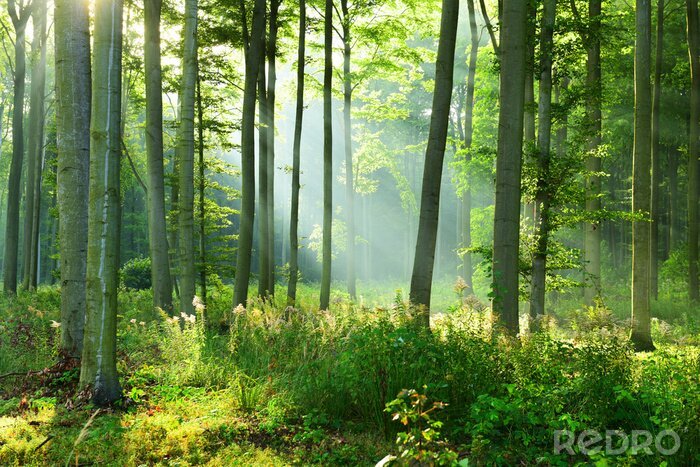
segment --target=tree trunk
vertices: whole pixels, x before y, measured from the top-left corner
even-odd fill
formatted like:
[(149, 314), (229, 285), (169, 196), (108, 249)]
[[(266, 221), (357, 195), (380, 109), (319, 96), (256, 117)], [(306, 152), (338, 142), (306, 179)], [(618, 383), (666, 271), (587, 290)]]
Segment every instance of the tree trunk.
[(172, 285), (168, 252), (167, 227), (166, 223), (163, 148), (163, 122), (162, 85), (160, 55), (160, 34), (161, 0), (145, 0), (144, 9), (144, 57), (146, 96), (146, 135), (145, 133), (148, 173), (148, 190), (147, 194), (149, 235), (149, 249), (151, 261), (151, 272), (153, 295), (153, 305), (172, 313)]
[(505, 2), (503, 8), (500, 51), (501, 66), (498, 148), (496, 167), (496, 184), (492, 281), (493, 311), (509, 334), (514, 335), (518, 333), (519, 236), (521, 191), (521, 167), (523, 136), (524, 90), (526, 59), (526, 26), (527, 6), (525, 2)]
[(9, 294), (16, 294), (17, 288), (20, 208), (22, 168), (24, 152), (23, 116), (24, 104), (26, 64), (25, 47), (25, 39), (26, 25), (31, 13), (31, 7), (22, 4), (16, 9), (14, 0), (8, 0), (8, 11), (15, 29), (14, 48), (14, 94), (12, 124), (12, 145), (13, 149), (10, 167), (8, 183), (7, 212), (5, 236), (5, 246), (3, 266), (4, 272), (4, 293)]
[[(238, 243), (234, 292), (234, 307), (241, 304), (245, 306), (247, 302), (249, 278), (250, 276), (255, 208), (255, 141), (255, 117), (256, 89), (261, 57), (264, 53), (261, 47), (265, 29), (265, 0), (255, 0), (252, 29), (250, 37), (245, 37), (245, 77), (242, 116), (241, 141), (241, 167), (242, 177), (240, 222)], [(247, 36), (247, 24), (244, 28)]]
[[(586, 183), (586, 197), (585, 210), (591, 217), (601, 209), (600, 193), (601, 189), (601, 178), (597, 175), (601, 170), (601, 160), (597, 153), (601, 140), (602, 119), (601, 104), (602, 83), (601, 85), (600, 41), (601, 7), (602, 0), (589, 0), (589, 26), (588, 33), (585, 38), (588, 45), (587, 50), (587, 68), (586, 85), (589, 93), (586, 105), (586, 117), (590, 133), (588, 148), (589, 154), (586, 160), (586, 169), (589, 173)], [(601, 224), (595, 220), (584, 225), (584, 260), (586, 276), (586, 286), (584, 290), (585, 303), (592, 306), (601, 292), (600, 273), (600, 262)]]
[(688, 283), (689, 291), (689, 299), (694, 302), (700, 301), (700, 291), (698, 273), (698, 261), (699, 219), (698, 215), (700, 192), (698, 185), (698, 160), (700, 156), (700, 17), (698, 13), (698, 0), (687, 0), (687, 32), (691, 69), (691, 99), (688, 173), (688, 243), (689, 277)]
[(678, 188), (678, 162), (679, 154), (677, 149), (669, 150), (668, 159), (668, 165), (669, 203), (669, 250), (672, 251), (677, 248), (680, 242), (680, 217), (679, 212), (680, 206)]
[(298, 261), (298, 252), (299, 248), (298, 235), (299, 207), (300, 175), (300, 154), (304, 101), (305, 64), (306, 10), (305, 0), (300, 0), (299, 7), (299, 36), (297, 62), (297, 78), (296, 101), (293, 148), (292, 187), (290, 222), (290, 263), (287, 297), (287, 305), (296, 306), (296, 291), (299, 272)]
[(268, 276), (269, 294), (274, 297), (275, 279), (275, 230), (274, 226), (275, 212), (274, 184), (275, 162), (275, 116), (276, 64), (278, 25), (278, 12), (281, 0), (270, 0), (269, 39), (267, 50), (268, 73), (267, 80), (267, 92), (266, 97), (268, 109), (267, 114), (268, 121), (267, 142), (267, 192), (268, 242)]
[[(635, 80), (635, 108), (634, 131), (632, 211), (636, 214), (647, 216), (651, 208), (651, 104), (652, 100), (650, 79), (651, 65), (651, 13), (650, 0), (636, 0), (636, 9)], [(632, 327), (631, 340), (638, 351), (655, 349), (651, 339), (650, 294), (649, 286), (650, 274), (650, 224), (647, 219), (633, 220), (632, 259)]]
[(346, 198), (347, 245), (346, 256), (347, 276), (346, 276), (348, 291), (352, 299), (356, 298), (356, 250), (355, 215), (355, 199), (354, 180), (352, 134), (352, 96), (351, 55), (352, 51), (351, 38), (351, 19), (347, 0), (340, 0), (343, 17), (342, 31), (343, 51), (343, 85), (344, 105), (343, 109), (344, 127), (344, 134)]
[(31, 74), (31, 82), (29, 128), (28, 161), (26, 176), (25, 216), (24, 229), (24, 266), (23, 289), (28, 290), (35, 290), (37, 285), (37, 271), (39, 258), (38, 247), (41, 198), (41, 181), (45, 116), (44, 109), (45, 105), (46, 57), (46, 3), (34, 3), (33, 16), (34, 29), (32, 43), (32, 50), (33, 60)]
[(552, 116), (551, 112), (552, 96), (552, 69), (553, 35), (555, 23), (556, 7), (556, 0), (544, 0), (541, 28), (540, 51), (540, 70), (538, 122), (538, 137), (537, 148), (538, 152), (537, 169), (538, 174), (535, 201), (535, 223), (536, 249), (533, 257), (530, 306), (530, 318), (533, 319), (545, 314), (546, 268), (548, 249), (548, 242), (551, 228), (550, 219), (550, 213), (551, 197), (549, 183)]
[(88, 194), (90, 150), (91, 86), (89, 11), (86, 3), (69, 0), (55, 0), (55, 52), (57, 149), (57, 203), (59, 215), (58, 230), (60, 257), (61, 307), (61, 351), (73, 357), (81, 357), (86, 305), (86, 274), (88, 219)]
[(199, 198), (199, 253), (200, 275), (200, 297), (203, 303), (207, 303), (207, 267), (206, 244), (206, 220), (205, 189), (206, 185), (205, 172), (206, 167), (205, 160), (203, 108), (201, 90), (201, 78), (198, 73), (197, 82), (197, 101), (198, 123), (198, 152), (199, 158), (198, 162), (199, 176), (198, 184)]
[(194, 120), (195, 92), (197, 76), (197, 21), (198, 7), (197, 0), (185, 0), (185, 11), (183, 71), (180, 99), (180, 121), (177, 137), (177, 157), (179, 164), (179, 232), (180, 266), (181, 273), (180, 282), (180, 307), (181, 313), (194, 314), (193, 301), (195, 294), (194, 217)]
[(323, 146), (323, 229), (322, 252), (322, 271), (320, 297), (320, 309), (325, 310), (329, 309), (330, 296), (332, 252), (331, 248), (332, 238), (332, 165), (333, 161), (332, 132), (332, 75), (333, 71), (332, 54), (332, 34), (333, 0), (325, 0), (324, 30), (324, 61), (323, 116), (323, 133), (324, 137)]
[(258, 192), (259, 196), (258, 209), (259, 218), (258, 223), (259, 236), (258, 243), (259, 257), (259, 268), (258, 295), (263, 298), (269, 295), (270, 287), (269, 280), (270, 276), (269, 225), (268, 208), (269, 210), (268, 196), (269, 192), (268, 188), (269, 178), (268, 174), (269, 140), (268, 136), (270, 121), (267, 97), (265, 61), (267, 49), (264, 36), (261, 42), (262, 50), (258, 75), (258, 94), (259, 124), (258, 128), (259, 146), (259, 156), (258, 177), (259, 183)]
[(661, 92), (661, 76), (663, 64), (663, 36), (664, 8), (665, 0), (658, 0), (657, 7), (656, 50), (655, 59), (651, 130), (652, 146), (651, 175), (651, 210), (650, 215), (651, 221), (650, 230), (650, 297), (656, 300), (658, 296), (658, 274), (659, 252), (659, 231), (661, 199), (661, 185), (662, 179), (660, 165), (660, 146), (659, 135)]
[[(467, 0), (470, 30), (470, 47), (465, 101), (464, 134), (463, 146), (467, 151), (465, 157), (468, 163), (471, 159), (471, 149), (473, 137), (473, 122), (474, 100), (476, 70), (479, 44), (479, 38), (474, 0)], [(471, 248), (471, 214), (472, 196), (470, 184), (468, 183), (461, 200), (461, 238), (462, 248)], [(462, 267), (465, 281), (470, 293), (473, 293), (473, 270), (471, 254), (466, 251), (462, 256)]]
[(430, 303), (438, 224), (441, 184), (453, 84), (454, 59), (459, 8), (459, 0), (443, 0), (439, 41), (435, 72), (435, 89), (433, 95), (432, 109), (422, 186), (420, 212), (416, 247), (411, 282), (410, 297), (411, 303), (420, 307), (421, 321), (427, 329), (430, 325)]
[(99, 405), (110, 403), (120, 397), (121, 391), (118, 379), (116, 362), (117, 295), (118, 287), (120, 216), (120, 170), (121, 140), (120, 133), (121, 99), (122, 27), (122, 0), (98, 0), (95, 6), (94, 25), (93, 84), (91, 121), (90, 184), (88, 234), (87, 279), (87, 309), (80, 379), (81, 388), (90, 390), (94, 402)]

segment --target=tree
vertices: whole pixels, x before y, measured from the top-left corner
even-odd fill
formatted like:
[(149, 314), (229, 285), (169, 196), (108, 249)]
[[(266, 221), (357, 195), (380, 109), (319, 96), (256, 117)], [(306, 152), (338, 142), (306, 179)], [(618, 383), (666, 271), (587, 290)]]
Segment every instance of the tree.
[(33, 19), (32, 58), (28, 149), (28, 161), (26, 175), (24, 241), (24, 256), (23, 289), (28, 290), (35, 290), (37, 285), (38, 245), (40, 225), (41, 189), (41, 177), (44, 141), (44, 128), (45, 118), (44, 105), (46, 90), (46, 4), (37, 0), (34, 6), (32, 15)]
[(531, 286), (530, 317), (534, 318), (545, 313), (546, 272), (550, 230), (550, 207), (551, 203), (550, 170), (550, 157), (552, 122), (552, 70), (553, 36), (556, 13), (556, 0), (544, 0), (541, 27), (540, 52), (540, 71), (538, 118), (537, 155), (537, 182), (535, 198), (535, 234), (536, 248), (533, 257)]
[[(474, 0), (467, 0), (470, 30), (470, 47), (465, 102), (465, 111), (462, 144), (466, 152), (466, 161), (469, 162), (472, 158), (471, 153), (473, 137), (473, 123), (475, 83), (479, 41)], [(461, 233), (462, 247), (466, 249), (471, 247), (471, 200), (472, 196), (471, 187), (467, 186), (462, 195), (462, 216)], [(468, 251), (462, 254), (462, 266), (465, 282), (468, 288), (473, 291), (473, 269), (471, 255)]]
[(165, 183), (163, 159), (163, 118), (160, 34), (161, 0), (146, 0), (144, 6), (144, 53), (146, 112), (146, 131), (145, 135), (148, 173), (148, 190), (147, 194), (149, 234), (149, 250), (151, 261), (151, 273), (153, 293), (153, 305), (167, 311), (172, 312), (172, 283), (170, 273), (165, 206)]
[(332, 168), (332, 77), (333, 70), (332, 57), (332, 47), (333, 27), (332, 23), (333, 13), (333, 0), (325, 0), (324, 33), (324, 69), (323, 92), (323, 226), (322, 255), (322, 271), (320, 297), (320, 309), (325, 310), (329, 309), (331, 280), (332, 242)]
[(343, 49), (343, 99), (344, 103), (343, 112), (346, 185), (346, 210), (347, 246), (346, 250), (347, 266), (347, 285), (350, 296), (354, 299), (356, 295), (355, 244), (355, 199), (352, 136), (352, 96), (353, 90), (351, 70), (351, 55), (352, 51), (351, 34), (352, 19), (348, 5), (348, 0), (340, 0), (342, 15), (341, 22)]
[(91, 84), (89, 12), (87, 3), (70, 0), (55, 0), (55, 42), (57, 154), (57, 201), (59, 216), (61, 295), (61, 350), (74, 358), (81, 356), (86, 305), (86, 280), (88, 217), (88, 193), (90, 150)]
[(696, 302), (700, 300), (700, 290), (698, 272), (698, 260), (699, 218), (698, 214), (700, 197), (698, 164), (700, 156), (700, 16), (698, 12), (698, 0), (686, 0), (687, 12), (687, 34), (691, 68), (691, 97), (688, 168), (688, 241), (689, 275), (688, 283), (690, 300)]
[(492, 308), (509, 334), (514, 335), (518, 334), (519, 230), (520, 220), (521, 175), (524, 102), (526, 31), (527, 2), (505, 1), (503, 7), (499, 49), (501, 62), (500, 100), (496, 178), (492, 280)]
[(253, 237), (253, 226), (255, 211), (255, 150), (254, 146), (255, 132), (255, 113), (256, 89), (261, 57), (263, 53), (262, 44), (265, 28), (265, 0), (255, 0), (252, 22), (252, 30), (248, 33), (245, 3), (241, 0), (241, 9), (243, 20), (245, 59), (245, 76), (242, 115), (241, 140), (241, 171), (242, 175), (241, 196), (241, 208), (234, 291), (234, 306), (247, 304), (248, 288), (250, 275)]
[(289, 278), (287, 296), (287, 305), (296, 306), (296, 288), (299, 274), (298, 259), (299, 242), (298, 237), (299, 209), (300, 174), (300, 153), (303, 117), (306, 50), (305, 46), (306, 32), (306, 0), (299, 0), (299, 32), (297, 62), (297, 81), (293, 149), (292, 184), (290, 221), (290, 249)]
[(430, 303), (440, 201), (440, 190), (453, 84), (454, 60), (459, 9), (459, 0), (443, 0), (438, 50), (435, 73), (435, 83), (428, 141), (426, 151), (421, 196), (421, 203), (416, 250), (411, 281), (410, 298), (412, 303), (421, 307), (422, 321), (427, 328), (430, 324)]
[[(636, 0), (636, 20), (635, 65), (634, 84), (635, 90), (633, 172), (632, 210), (634, 214), (646, 217), (650, 211), (651, 157), (651, 86), (650, 79), (651, 65), (651, 13), (650, 0)], [(638, 351), (654, 349), (651, 336), (650, 296), (649, 292), (650, 266), (650, 224), (647, 219), (638, 218), (633, 221), (632, 244), (633, 253), (632, 262), (632, 325), (631, 340)]]
[(120, 130), (121, 108), (122, 14), (122, 0), (99, 0), (95, 3), (92, 102), (90, 129), (91, 136), (90, 155), (90, 184), (88, 228), (87, 283), (87, 309), (80, 378), (80, 387), (90, 389), (93, 401), (99, 405), (109, 403), (119, 398), (121, 393), (116, 366), (117, 297), (119, 278), (120, 187), (120, 165), (121, 143)]
[[(588, 7), (588, 28), (587, 33), (580, 35), (587, 45), (586, 78), (586, 84), (588, 95), (586, 105), (586, 117), (590, 133), (588, 148), (589, 154), (586, 160), (586, 169), (588, 173), (586, 184), (586, 200), (585, 209), (589, 216), (593, 216), (601, 209), (600, 192), (601, 177), (598, 175), (601, 171), (601, 160), (598, 150), (602, 141), (601, 136), (602, 122), (601, 99), (602, 95), (600, 30), (601, 22), (602, 0), (589, 0)], [(601, 228), (600, 223), (596, 221), (590, 221), (584, 225), (584, 263), (588, 281), (584, 290), (584, 297), (587, 304), (592, 305), (595, 299), (600, 293), (600, 258)]]
[(15, 30), (14, 47), (14, 92), (12, 122), (12, 145), (13, 149), (8, 182), (7, 213), (3, 267), (4, 273), (4, 293), (9, 294), (15, 294), (17, 290), (19, 226), (19, 218), (21, 191), (20, 187), (24, 152), (23, 116), (24, 102), (26, 63), (25, 40), (26, 26), (32, 12), (32, 2), (26, 4), (21, 0), (18, 5), (14, 0), (8, 0), (8, 10)]
[(661, 201), (661, 183), (662, 179), (660, 163), (660, 152), (661, 148), (659, 135), (661, 95), (661, 78), (663, 63), (663, 42), (664, 8), (665, 0), (657, 0), (657, 7), (656, 44), (653, 91), (651, 133), (652, 143), (651, 176), (651, 208), (650, 217), (651, 221), (650, 242), (650, 293), (652, 298), (658, 299), (659, 230)]
[(197, 23), (198, 5), (197, 0), (185, 0), (185, 22), (183, 34), (184, 45), (183, 52), (183, 68), (180, 92), (180, 122), (178, 127), (176, 156), (179, 166), (179, 215), (180, 281), (180, 309), (182, 313), (194, 314), (193, 300), (195, 293), (194, 217), (194, 129), (195, 95), (197, 76)]
[(258, 296), (267, 297), (271, 288), (269, 283), (270, 275), (270, 242), (269, 219), (268, 211), (270, 207), (268, 200), (269, 190), (268, 186), (269, 182), (269, 140), (270, 120), (269, 115), (270, 109), (267, 99), (266, 74), (265, 63), (267, 48), (264, 33), (261, 42), (260, 66), (258, 74), (258, 93), (259, 123), (258, 127), (259, 147), (259, 154), (258, 177), (259, 182), (258, 193), (258, 233), (259, 267)]
[(269, 290), (269, 295), (274, 295), (275, 281), (275, 200), (274, 192), (275, 168), (275, 133), (276, 77), (276, 58), (278, 51), (277, 41), (279, 25), (278, 17), (281, 0), (270, 0), (270, 11), (268, 44), (266, 49), (268, 66), (267, 77), (267, 89), (266, 96), (268, 125), (267, 136), (267, 178), (267, 213), (268, 235), (267, 241), (268, 257), (267, 270)]

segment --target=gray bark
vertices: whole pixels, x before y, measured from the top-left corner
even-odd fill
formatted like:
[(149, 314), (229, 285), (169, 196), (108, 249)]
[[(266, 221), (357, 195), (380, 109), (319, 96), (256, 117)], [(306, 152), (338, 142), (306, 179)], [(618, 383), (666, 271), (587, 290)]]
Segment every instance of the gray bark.
[(61, 300), (61, 348), (64, 353), (73, 357), (81, 356), (86, 305), (86, 278), (89, 163), (90, 157), (91, 79), (89, 18), (88, 4), (73, 0), (55, 0), (55, 41), (57, 152), (57, 203), (59, 215), (59, 237)]
[(326, 311), (329, 307), (330, 297), (332, 250), (331, 252), (332, 232), (332, 164), (332, 79), (333, 68), (332, 57), (332, 36), (333, 0), (325, 0), (324, 30), (324, 70), (323, 93), (323, 226), (322, 253), (322, 271), (320, 295), (320, 309)]
[(526, 2), (504, 2), (500, 44), (501, 70), (498, 147), (496, 167), (496, 183), (492, 280), (493, 311), (509, 334), (514, 335), (518, 334), (519, 235), (521, 191), (521, 174), (523, 131), (524, 93), (526, 58), (526, 26), (527, 6)]
[(439, 215), (440, 193), (453, 84), (454, 59), (459, 8), (459, 0), (443, 0), (439, 42), (435, 75), (435, 87), (433, 95), (432, 109), (422, 186), (418, 232), (411, 283), (410, 296), (411, 303), (420, 307), (421, 319), (424, 326), (430, 328), (430, 304)]

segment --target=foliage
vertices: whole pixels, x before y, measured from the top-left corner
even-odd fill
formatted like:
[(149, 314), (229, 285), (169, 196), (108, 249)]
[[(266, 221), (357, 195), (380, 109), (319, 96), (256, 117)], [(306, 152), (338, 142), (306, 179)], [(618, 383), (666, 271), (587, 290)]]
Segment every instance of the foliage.
[(129, 289), (140, 290), (150, 289), (151, 285), (151, 260), (147, 257), (143, 257), (139, 258), (132, 258), (123, 265), (120, 271), (120, 277), (123, 286)]

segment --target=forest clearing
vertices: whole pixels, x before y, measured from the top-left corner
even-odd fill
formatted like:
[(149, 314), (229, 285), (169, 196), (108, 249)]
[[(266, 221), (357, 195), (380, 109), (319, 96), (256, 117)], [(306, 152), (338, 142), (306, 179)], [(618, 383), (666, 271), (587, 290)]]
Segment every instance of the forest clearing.
[(700, 171), (700, 17), (698, 0), (64, 0), (2, 0), (0, 23), (0, 465), (423, 465), (639, 465), (700, 466)]

